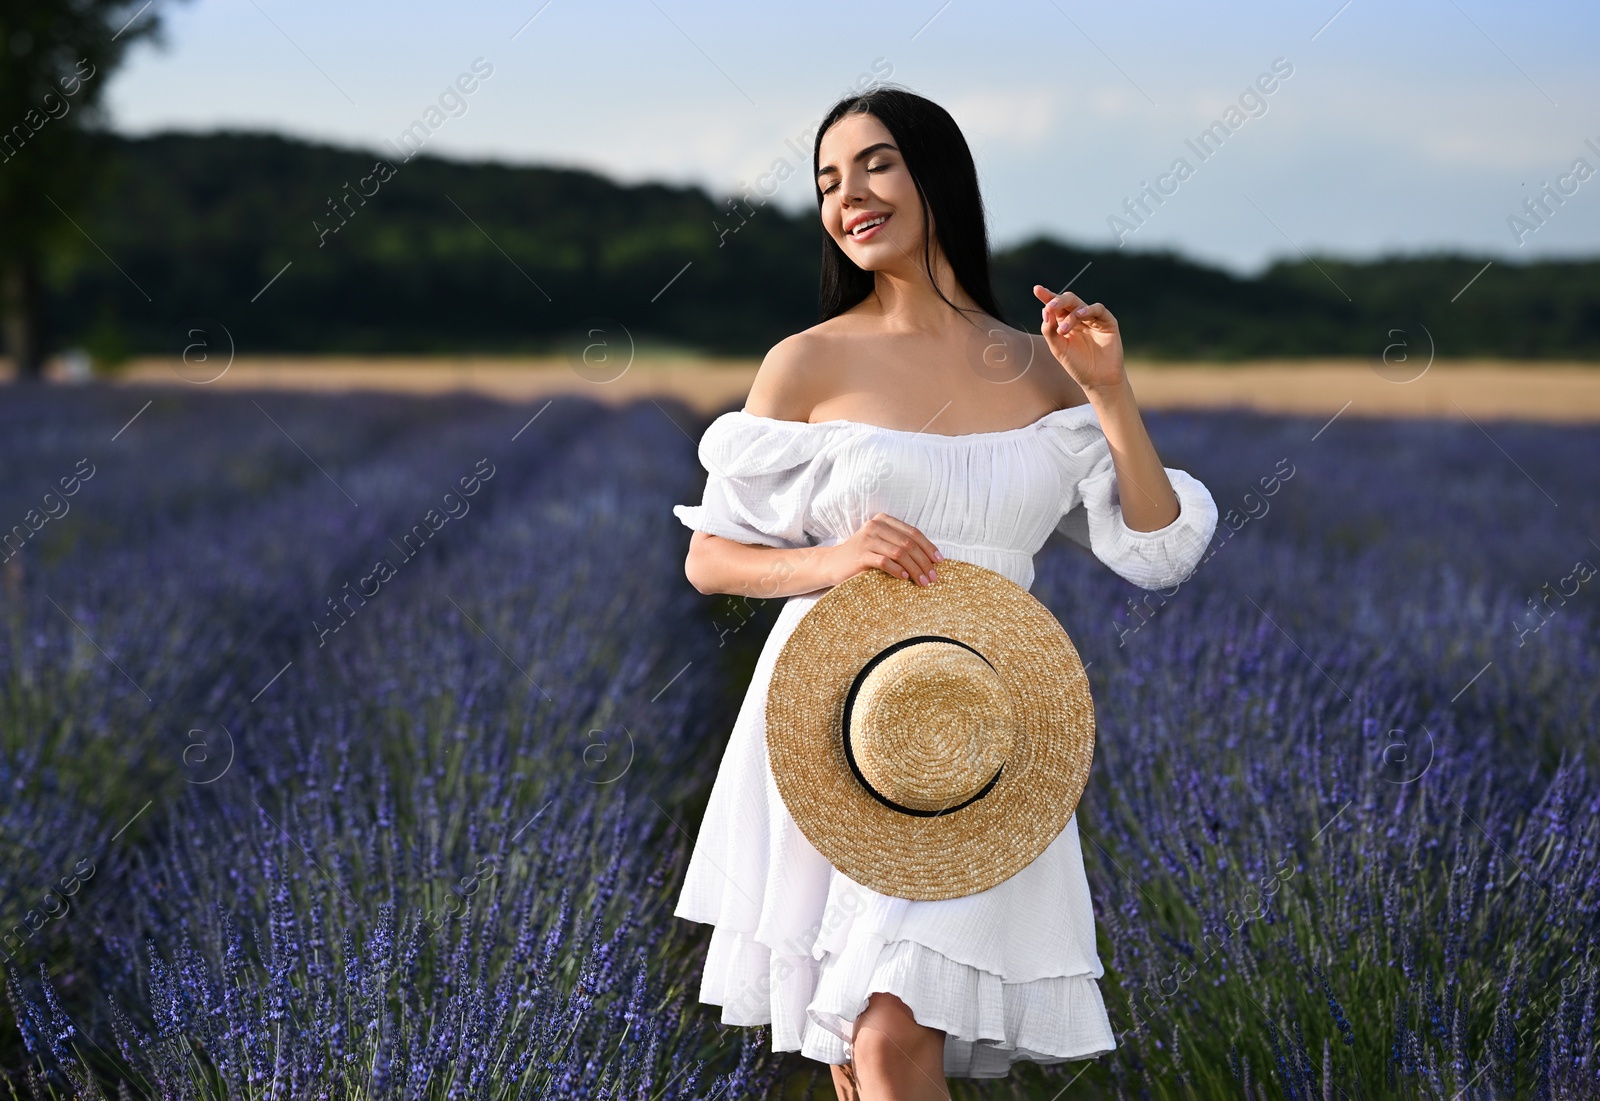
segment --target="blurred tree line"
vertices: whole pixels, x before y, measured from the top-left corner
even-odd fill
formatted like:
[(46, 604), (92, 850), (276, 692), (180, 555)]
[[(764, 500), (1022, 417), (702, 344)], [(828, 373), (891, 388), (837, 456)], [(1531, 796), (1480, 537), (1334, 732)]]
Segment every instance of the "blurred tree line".
[[(172, 350), (188, 318), (202, 317), (226, 325), (240, 352), (452, 353), (554, 351), (580, 342), (595, 325), (624, 325), (637, 341), (715, 353), (759, 355), (778, 339), (815, 322), (820, 229), (813, 214), (790, 216), (772, 203), (752, 207), (689, 187), (620, 184), (590, 172), (355, 151), (264, 134), (222, 133), (104, 139), (104, 189), (77, 217), (83, 232), (51, 257), (46, 273), (60, 345), (80, 343), (100, 361)], [(1347, 355), (1376, 357), (1400, 342), (1417, 355), (1431, 342), (1440, 356), (1600, 357), (1600, 260), (1510, 262), (1463, 254), (1282, 262), (1249, 279), (1165, 253), (1085, 249), (1042, 238), (996, 253), (995, 286), (1012, 325), (1032, 330), (1038, 308), (1029, 288), (1037, 281), (1104, 302), (1119, 316), (1130, 354), (1161, 358)]]
[(72, 248), (73, 220), (104, 181), (98, 169), (110, 155), (100, 104), (111, 72), (135, 42), (160, 36), (159, 12), (150, 0), (8, 0), (0, 8), (0, 320), (5, 346), (25, 377), (38, 375), (50, 344), (47, 298), (65, 275), (54, 261), (65, 260)]

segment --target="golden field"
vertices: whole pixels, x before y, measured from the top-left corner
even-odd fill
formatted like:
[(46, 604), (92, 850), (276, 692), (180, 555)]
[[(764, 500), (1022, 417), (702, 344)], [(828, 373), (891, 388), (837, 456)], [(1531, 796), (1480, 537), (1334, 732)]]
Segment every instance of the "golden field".
[[(1261, 360), (1231, 364), (1131, 361), (1127, 370), (1140, 406), (1151, 409), (1206, 409), (1232, 407), (1293, 414), (1469, 417), (1475, 420), (1511, 419), (1578, 423), (1600, 421), (1600, 363), (1486, 360), (1436, 361), (1414, 379), (1374, 360)], [(185, 367), (174, 358), (135, 358), (111, 376), (113, 385), (133, 387), (203, 385), (226, 389), (367, 390), (430, 393), (463, 389), (521, 402), (561, 394), (580, 393), (604, 402), (627, 402), (654, 397), (676, 397), (707, 415), (742, 403), (760, 361), (641, 356), (625, 369), (598, 378), (558, 358), (444, 357), (240, 356), (222, 371)], [(49, 376), (63, 378), (63, 364), (54, 362)]]

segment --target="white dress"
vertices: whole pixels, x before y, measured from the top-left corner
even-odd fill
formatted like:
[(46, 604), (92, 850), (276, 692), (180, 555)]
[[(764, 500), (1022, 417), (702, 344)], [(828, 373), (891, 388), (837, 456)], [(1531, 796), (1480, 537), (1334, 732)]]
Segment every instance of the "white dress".
[[(777, 790), (768, 765), (765, 735), (767, 687), (777, 655), (800, 618), (827, 590), (788, 597), (766, 641), (721, 762), (674, 915), (714, 926), (698, 998), (721, 1007), (724, 1025), (772, 1025), (772, 1047), (836, 1065), (850, 1061), (852, 1024), (875, 990), (897, 994), (920, 1023), (946, 1031), (945, 1074), (951, 1077), (1004, 1077), (1017, 1060), (1052, 1063), (1098, 1056), (1117, 1047), (1097, 981), (1103, 975), (1075, 814), (1047, 850), (1016, 875), (978, 894), (944, 901), (908, 900), (879, 894), (835, 870), (798, 830)], [(1086, 547), (1117, 574), (1146, 589), (1169, 587), (1187, 577), (1201, 559), (1217, 524), (1217, 506), (1205, 486), (1182, 470), (1165, 468), (1181, 506), (1171, 525), (1148, 533), (1128, 528), (1122, 518), (1112, 456), (1092, 405), (1052, 411), (1022, 428), (952, 436), (892, 429), (846, 420), (805, 423), (730, 411), (709, 424), (697, 451), (709, 475), (702, 504), (673, 507), (686, 526), (745, 543), (794, 548), (841, 543), (879, 510), (919, 528), (945, 556), (986, 566), (1028, 589), (1034, 580), (1033, 557), (1054, 529)]]

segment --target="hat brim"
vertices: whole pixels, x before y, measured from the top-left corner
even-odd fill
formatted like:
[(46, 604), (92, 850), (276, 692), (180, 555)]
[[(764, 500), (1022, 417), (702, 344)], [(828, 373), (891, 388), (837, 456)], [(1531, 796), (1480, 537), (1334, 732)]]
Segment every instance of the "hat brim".
[[(1033, 861), (1066, 828), (1086, 787), (1093, 756), (1095, 725), (1091, 691), (1079, 655), (1061, 624), (1034, 596), (1004, 576), (972, 563), (947, 558), (939, 564), (940, 579), (926, 588), (876, 569), (863, 571), (831, 589), (806, 612), (780, 650), (768, 688), (766, 734), (769, 762), (778, 791), (799, 829), (823, 857), (851, 879), (886, 895), (922, 901), (964, 897), (1001, 883)], [(1011, 695), (1017, 730), (1016, 749), (987, 795), (959, 809), (927, 818), (885, 806), (860, 784), (846, 759), (841, 734), (846, 695), (858, 671), (878, 652), (900, 640), (919, 635), (943, 635), (973, 646), (993, 665)]]

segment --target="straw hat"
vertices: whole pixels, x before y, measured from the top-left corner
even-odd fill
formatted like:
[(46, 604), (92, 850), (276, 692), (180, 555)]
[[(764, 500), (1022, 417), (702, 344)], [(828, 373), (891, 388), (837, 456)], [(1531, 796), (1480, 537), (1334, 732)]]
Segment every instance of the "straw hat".
[(827, 591), (804, 615), (778, 654), (766, 706), (768, 758), (780, 795), (801, 832), (828, 861), (853, 880), (889, 896), (920, 900), (958, 898), (993, 887), (1028, 865), (1057, 837), (1072, 816), (1088, 779), (1094, 746), (1094, 714), (1089, 685), (1075, 646), (1050, 611), (1016, 583), (975, 563), (946, 559), (939, 564), (939, 580), (926, 588), (876, 569), (864, 571)]

